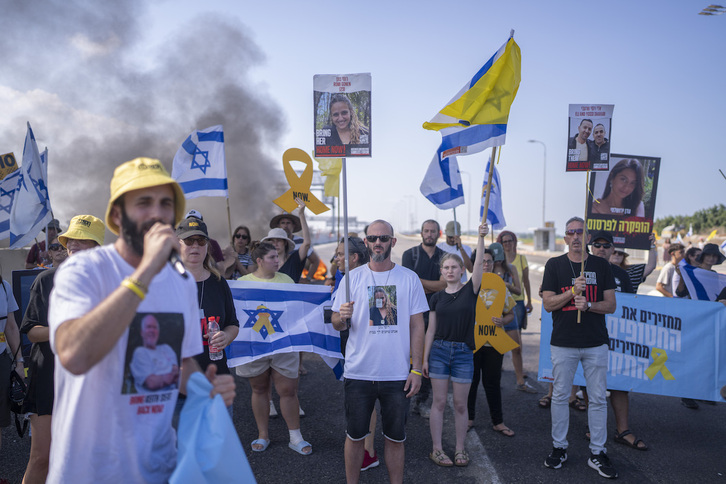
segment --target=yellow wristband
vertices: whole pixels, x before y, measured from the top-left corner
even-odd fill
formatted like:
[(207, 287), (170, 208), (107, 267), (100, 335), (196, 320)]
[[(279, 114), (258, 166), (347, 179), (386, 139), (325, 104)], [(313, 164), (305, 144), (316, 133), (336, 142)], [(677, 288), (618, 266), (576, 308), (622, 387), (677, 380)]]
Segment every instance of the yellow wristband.
[(130, 277), (124, 278), (129, 281), (139, 288), (144, 294), (148, 294), (148, 288), (145, 284), (138, 280)]
[(121, 282), (121, 286), (122, 286), (132, 291), (136, 295), (143, 301), (145, 298), (145, 294), (141, 288), (137, 285), (130, 279), (126, 278)]
[(571, 288), (571, 290), (573, 295), (576, 295), (575, 289), (573, 285)]
[(413, 369), (409, 372), (415, 374), (419, 376), (422, 376), (422, 373), (420, 371), (414, 370)]

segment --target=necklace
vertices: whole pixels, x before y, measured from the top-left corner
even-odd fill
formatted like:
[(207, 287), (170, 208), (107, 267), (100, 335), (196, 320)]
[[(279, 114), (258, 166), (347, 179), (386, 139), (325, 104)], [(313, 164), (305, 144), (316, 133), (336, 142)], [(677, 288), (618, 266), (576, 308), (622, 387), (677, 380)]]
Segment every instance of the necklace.
[[(573, 262), (568, 258), (569, 266), (570, 266), (573, 276), (573, 280), (577, 278), (579, 276), (577, 276), (573, 267)], [(587, 266), (587, 257), (584, 262), (584, 264), (582, 272), (584, 273)]]
[[(379, 285), (376, 280), (373, 272), (371, 268), (370, 267), (370, 263), (368, 263), (367, 266), (368, 267), (375, 286), (379, 286)], [(388, 273), (385, 282), (384, 287), (388, 285), (388, 280), (393, 269), (393, 267), (387, 271)], [(395, 263), (394, 266), (395, 268)]]

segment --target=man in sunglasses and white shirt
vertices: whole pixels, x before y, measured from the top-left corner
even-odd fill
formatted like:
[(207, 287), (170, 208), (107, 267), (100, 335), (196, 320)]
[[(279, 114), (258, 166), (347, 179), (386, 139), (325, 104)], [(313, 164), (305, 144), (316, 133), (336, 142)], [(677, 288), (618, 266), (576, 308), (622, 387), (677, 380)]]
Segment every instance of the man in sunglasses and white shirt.
[(567, 459), (569, 416), (568, 401), (578, 363), (582, 363), (589, 395), (588, 422), (591, 435), (590, 442), (591, 455), (587, 463), (603, 477), (616, 478), (617, 473), (606, 454), (607, 420), (606, 383), (609, 338), (605, 322), (605, 314), (613, 313), (616, 307), (615, 291), (616, 287), (609, 261), (602, 258), (588, 255), (583, 249), (583, 244), (587, 237), (583, 219), (574, 216), (566, 223), (565, 242), (568, 246), (568, 252), (561, 256), (552, 258), (546, 263), (542, 286), (543, 308), (552, 313), (553, 325), (551, 340), (551, 353), (553, 381), (553, 394), (551, 406), (553, 452), (546, 458), (544, 466), (558, 470)]
[[(402, 483), (405, 457), (404, 442), (406, 438), (405, 429), (410, 400), (420, 389), (424, 336), (423, 313), (429, 309), (422, 285), (416, 273), (391, 261), (391, 250), (396, 242), (392, 226), (387, 221), (377, 220), (368, 226), (366, 244), (370, 257), (370, 262), (354, 269), (344, 276), (333, 304), (332, 324), (338, 331), (349, 328), (344, 371), (346, 427), (345, 455), (346, 477), (349, 484), (358, 482), (364, 455), (364, 439), (369, 433), (369, 423), (376, 399), (380, 401), (382, 426), (385, 442), (385, 459), (391, 484)], [(350, 301), (346, 300), (346, 277), (350, 280)], [(375, 325), (370, 316), (375, 313), (379, 322)]]

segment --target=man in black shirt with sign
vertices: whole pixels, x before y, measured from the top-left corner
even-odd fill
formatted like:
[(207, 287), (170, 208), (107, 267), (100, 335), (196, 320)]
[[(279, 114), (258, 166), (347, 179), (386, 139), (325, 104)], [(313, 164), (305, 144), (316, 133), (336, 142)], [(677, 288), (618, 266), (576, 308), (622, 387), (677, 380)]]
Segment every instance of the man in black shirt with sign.
[[(545, 467), (559, 469), (567, 459), (567, 434), (569, 426), (569, 411), (568, 400), (578, 362), (582, 364), (589, 393), (588, 424), (591, 432), (589, 465), (605, 478), (616, 478), (617, 473), (606, 454), (605, 444), (607, 433), (606, 377), (608, 362), (608, 346), (609, 340), (604, 315), (613, 313), (616, 307), (614, 279), (609, 261), (583, 253), (583, 244), (587, 236), (582, 218), (574, 217), (567, 221), (565, 240), (569, 250), (566, 254), (547, 260), (543, 281), (543, 308), (552, 313), (553, 325), (551, 340), (551, 356), (553, 368), (553, 394), (551, 406), (553, 451), (545, 460)], [(578, 323), (578, 311), (582, 317)]]

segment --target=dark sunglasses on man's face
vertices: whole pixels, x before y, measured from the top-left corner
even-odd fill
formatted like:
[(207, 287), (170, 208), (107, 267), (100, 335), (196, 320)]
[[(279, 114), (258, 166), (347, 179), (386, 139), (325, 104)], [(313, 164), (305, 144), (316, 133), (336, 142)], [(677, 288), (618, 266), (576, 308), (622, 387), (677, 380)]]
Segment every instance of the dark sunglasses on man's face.
[(49, 250), (53, 251), (57, 251), (62, 249), (63, 247), (60, 243), (49, 244)]
[(604, 249), (608, 249), (612, 247), (612, 244), (608, 243), (593, 243), (592, 246), (597, 249), (604, 248)]
[(567, 230), (565, 233), (567, 234), (565, 235), (569, 235), (571, 236), (576, 234), (578, 235), (582, 235), (584, 231), (584, 230), (580, 228), (580, 229)]
[(189, 237), (183, 240), (186, 246), (192, 246), (195, 242), (201, 247), (207, 245), (207, 241), (209, 240), (203, 237)]
[(234, 238), (237, 239), (242, 238), (240, 239), (248, 240), (249, 238), (249, 236), (245, 234), (239, 233), (238, 233), (234, 235)]
[(380, 239), (381, 242), (386, 243), (390, 241), (393, 237), (389, 235), (382, 235), (378, 236), (372, 235), (368, 235), (367, 237), (366, 235), (366, 239), (369, 243), (373, 243), (377, 242), (375, 241)]

